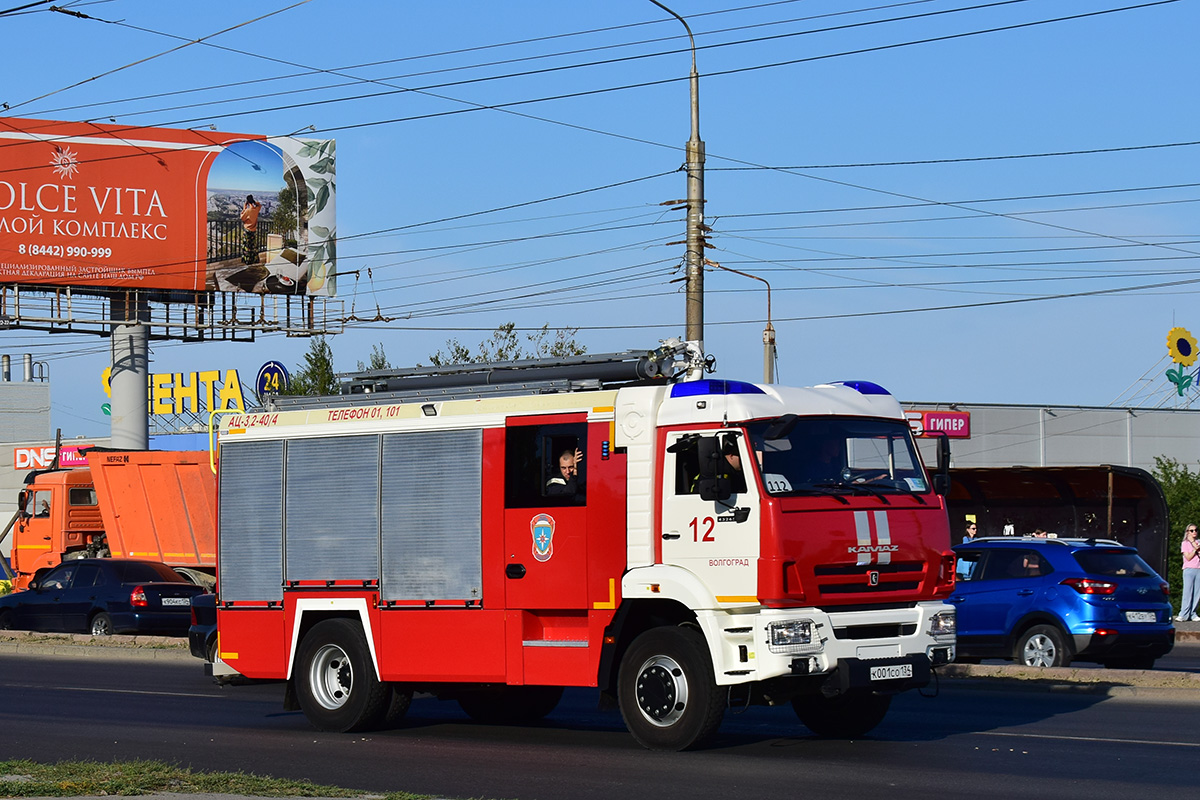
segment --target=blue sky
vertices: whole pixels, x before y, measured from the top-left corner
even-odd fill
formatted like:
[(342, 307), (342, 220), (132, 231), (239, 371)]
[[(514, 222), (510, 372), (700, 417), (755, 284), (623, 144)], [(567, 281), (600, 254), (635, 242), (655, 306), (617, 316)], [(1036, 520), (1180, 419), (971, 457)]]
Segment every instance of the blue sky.
[[(681, 0), (673, 5), (697, 34), (711, 260), (770, 281), (781, 382), (798, 385), (850, 378), (874, 379), (905, 401), (1168, 405), (1166, 334), (1176, 324), (1200, 333), (1196, 288), (1199, 115), (1194, 97), (1200, 18), (1195, 0), (1148, 5), (1130, 0), (922, 0)], [(683, 332), (683, 213), (662, 203), (685, 196), (682, 144), (688, 139), (687, 56), (682, 26), (645, 0), (587, 4), (540, 1), (411, 3), (355, 2), (163, 4), (130, 0), (65, 4), (97, 20), (42, 10), (0, 17), (13, 70), (0, 90), (13, 115), (284, 135), (311, 127), (313, 136), (337, 139), (339, 290), (347, 316), (391, 318), (381, 323), (354, 322), (332, 340), (337, 370), (351, 370), (380, 341), (394, 366), (421, 363), (453, 336), (472, 346), (506, 320), (525, 328), (572, 326), (592, 353), (644, 348)], [(71, 435), (105, 433), (99, 375), (109, 357), (104, 340), (8, 331), (0, 349), (50, 363), (55, 424)], [(766, 295), (758, 282), (716, 269), (706, 274), (705, 342), (723, 377), (759, 380)], [(266, 335), (252, 344), (154, 344), (152, 372), (238, 367), (247, 381), (270, 358), (294, 367), (307, 349), (306, 341)]]
[(257, 192), (269, 195), (276, 194), (285, 184), (282, 175), (282, 162), (276, 147), (257, 141), (236, 142), (223, 150), (214, 161), (208, 176), (208, 189), (236, 189), (246, 192)]

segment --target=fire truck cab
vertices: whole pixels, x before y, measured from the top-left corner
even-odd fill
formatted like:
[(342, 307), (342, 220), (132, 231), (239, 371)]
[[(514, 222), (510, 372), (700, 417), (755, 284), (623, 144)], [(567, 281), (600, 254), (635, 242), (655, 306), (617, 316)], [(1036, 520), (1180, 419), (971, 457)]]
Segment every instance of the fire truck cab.
[(318, 404), (225, 418), (220, 437), (218, 610), (219, 664), (246, 677), (287, 681), (286, 701), (323, 731), (377, 728), (403, 715), (414, 690), (454, 699), (475, 719), (534, 720), (552, 711), (564, 687), (596, 687), (619, 707), (631, 735), (649, 749), (697, 747), (717, 730), (726, 704), (791, 704), (803, 723), (822, 736), (860, 736), (882, 720), (894, 693), (928, 683), (932, 669), (954, 657), (953, 565), (943, 475), (925, 471), (897, 400), (872, 383), (839, 383), (801, 389), (719, 380), (644, 378), (617, 387), (530, 394), (527, 388), (446, 399), (422, 390), (398, 399), (394, 379), (383, 392), (323, 399)]

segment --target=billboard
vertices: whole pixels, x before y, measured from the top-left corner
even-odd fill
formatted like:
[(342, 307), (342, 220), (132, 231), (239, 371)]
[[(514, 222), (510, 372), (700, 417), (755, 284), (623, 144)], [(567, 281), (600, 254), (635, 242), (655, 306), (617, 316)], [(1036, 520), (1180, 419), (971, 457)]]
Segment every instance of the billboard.
[(301, 294), (331, 296), (336, 293), (335, 141), (257, 135), (8, 118), (0, 118), (0, 283), (104, 288)]

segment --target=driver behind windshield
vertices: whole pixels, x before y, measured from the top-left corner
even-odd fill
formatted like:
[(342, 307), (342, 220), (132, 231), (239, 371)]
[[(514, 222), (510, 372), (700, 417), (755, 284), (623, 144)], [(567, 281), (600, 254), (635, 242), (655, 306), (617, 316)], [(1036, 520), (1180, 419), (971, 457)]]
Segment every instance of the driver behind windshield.
[(807, 454), (801, 465), (799, 476), (801, 483), (818, 484), (839, 482), (845, 465), (842, 453), (842, 441), (836, 437), (825, 435), (813, 439)]

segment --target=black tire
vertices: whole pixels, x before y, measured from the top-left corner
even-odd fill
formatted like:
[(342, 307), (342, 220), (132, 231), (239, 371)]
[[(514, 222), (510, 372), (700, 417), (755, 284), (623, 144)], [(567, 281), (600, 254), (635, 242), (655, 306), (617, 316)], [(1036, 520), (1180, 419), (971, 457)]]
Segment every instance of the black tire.
[(384, 720), (384, 727), (390, 727), (396, 725), (404, 718), (410, 708), (413, 691), (394, 684), (390, 689), (390, 697)]
[(815, 734), (821, 738), (840, 739), (859, 738), (874, 729), (884, 718), (890, 706), (892, 695), (878, 694), (863, 690), (855, 690), (830, 698), (819, 694), (797, 696), (792, 701), (793, 708), (801, 722)]
[(99, 612), (93, 616), (90, 623), (89, 630), (92, 636), (109, 636), (113, 634), (113, 625), (111, 616), (105, 612)]
[(485, 723), (528, 723), (542, 719), (557, 707), (563, 692), (562, 687), (540, 686), (504, 686), (470, 691), (458, 697), (459, 706), (474, 720)]
[(1131, 657), (1111, 658), (1104, 661), (1103, 666), (1110, 669), (1153, 670), (1157, 658), (1148, 656), (1133, 656)]
[(693, 628), (663, 627), (649, 630), (636, 638), (622, 657), (618, 677), (618, 702), (626, 727), (635, 740), (648, 749), (677, 751), (700, 746), (718, 730), (724, 713), (725, 693), (716, 686), (711, 659), (703, 636)]
[(378, 680), (368, 647), (359, 624), (345, 619), (332, 619), (317, 623), (301, 641), (294, 669), (294, 677), (297, 700), (306, 717), (315, 728), (323, 731), (346, 732), (378, 729), (383, 723), (390, 704), (390, 687)]
[(1020, 664), (1032, 667), (1065, 667), (1070, 665), (1073, 655), (1065, 637), (1060, 630), (1052, 625), (1035, 625), (1027, 630), (1018, 638), (1014, 650), (1014, 658)]
[(0, 610), (0, 630), (13, 630), (13, 618), (12, 611), (8, 609)]
[(215, 635), (208, 644), (206, 650), (206, 656), (209, 663), (215, 664), (218, 655), (217, 640)]

